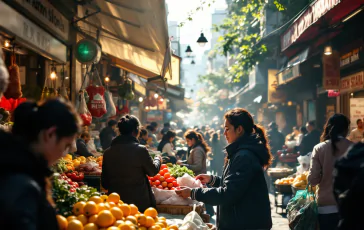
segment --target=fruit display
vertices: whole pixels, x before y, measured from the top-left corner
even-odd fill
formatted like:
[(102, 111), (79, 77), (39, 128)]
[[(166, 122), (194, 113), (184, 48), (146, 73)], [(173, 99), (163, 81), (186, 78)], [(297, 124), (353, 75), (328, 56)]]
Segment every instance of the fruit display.
[(170, 167), (168, 167), (171, 175), (176, 178), (179, 177), (181, 177), (186, 173), (193, 177), (194, 177), (194, 175), (193, 171), (188, 169), (187, 167), (178, 165), (174, 165)]
[(148, 176), (149, 181), (151, 186), (159, 189), (170, 190), (174, 190), (179, 189), (179, 186), (175, 177), (172, 176), (169, 169), (167, 165), (163, 164), (162, 163), (160, 171), (156, 176), (152, 177), (150, 177)]
[(74, 204), (72, 210), (72, 214), (67, 217), (61, 215), (57, 215), (57, 219), (61, 230), (99, 230), (103, 229), (110, 230), (163, 230), (161, 229), (170, 230), (178, 230), (177, 225), (168, 226), (166, 218), (162, 217), (158, 217), (158, 213), (156, 209), (152, 208), (148, 208), (144, 213), (139, 212), (138, 207), (132, 204), (126, 204), (120, 200), (120, 196), (116, 193), (111, 193), (109, 196), (105, 195), (100, 196), (96, 195), (91, 197), (85, 201), (80, 201)]
[(101, 167), (98, 163), (91, 161), (90, 161), (80, 165), (77, 168), (77, 169), (79, 172), (83, 172), (86, 175), (95, 175), (100, 176), (102, 172), (102, 168)]
[(74, 204), (80, 201), (86, 201), (92, 196), (99, 195), (96, 189), (82, 184), (82, 182), (74, 182), (69, 178), (66, 175), (54, 174), (53, 181), (52, 197), (56, 204), (57, 209), (57, 213), (67, 216), (71, 215), (72, 208)]
[(289, 177), (285, 178), (277, 179), (275, 182), (275, 184), (280, 185), (291, 185), (295, 179), (294, 177)]
[(277, 178), (283, 178), (288, 176), (292, 174), (293, 174), (293, 169), (287, 168), (270, 168), (267, 170), (267, 174), (272, 177)]
[(75, 171), (71, 172), (65, 173), (67, 174), (65, 175), (73, 181), (79, 182), (83, 180), (84, 178), (84, 174), (82, 172)]
[(299, 189), (306, 189), (308, 183), (307, 179), (308, 173), (308, 171), (307, 171), (302, 174), (297, 176), (296, 177), (292, 183), (292, 186)]

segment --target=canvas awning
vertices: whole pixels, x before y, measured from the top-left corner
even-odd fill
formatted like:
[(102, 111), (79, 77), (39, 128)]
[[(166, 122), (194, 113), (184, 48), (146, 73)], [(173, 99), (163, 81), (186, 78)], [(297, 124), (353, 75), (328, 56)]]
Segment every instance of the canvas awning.
[(170, 40), (168, 34), (165, 0), (125, 0), (121, 1), (113, 0), (94, 0), (92, 3), (80, 6), (78, 10), (77, 26), (86, 34), (96, 37), (98, 28), (100, 33), (99, 40), (102, 47), (102, 52), (110, 55), (115, 58), (121, 67), (148, 80), (162, 79), (165, 76), (168, 80), (172, 80), (172, 76), (179, 78), (179, 69), (174, 70), (171, 67), (171, 55)]

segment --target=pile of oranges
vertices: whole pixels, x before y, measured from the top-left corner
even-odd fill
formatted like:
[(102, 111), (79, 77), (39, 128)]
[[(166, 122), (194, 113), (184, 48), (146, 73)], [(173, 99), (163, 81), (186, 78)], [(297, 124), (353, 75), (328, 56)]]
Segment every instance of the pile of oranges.
[(60, 230), (138, 230), (178, 230), (178, 226), (168, 226), (165, 217), (158, 217), (158, 212), (153, 208), (148, 208), (144, 213), (140, 213), (135, 205), (131, 204), (129, 205), (124, 203), (120, 200), (120, 196), (116, 193), (113, 193), (108, 196), (106, 195), (92, 197), (86, 202), (78, 202), (73, 207), (73, 216), (66, 217), (57, 214), (57, 218)]

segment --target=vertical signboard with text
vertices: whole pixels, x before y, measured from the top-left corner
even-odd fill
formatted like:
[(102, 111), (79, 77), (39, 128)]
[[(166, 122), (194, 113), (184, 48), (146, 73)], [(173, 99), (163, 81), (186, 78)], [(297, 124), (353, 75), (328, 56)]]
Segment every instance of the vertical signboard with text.
[(357, 119), (363, 119), (364, 117), (364, 98), (350, 98), (350, 115), (351, 127), (354, 128), (356, 127), (356, 123)]

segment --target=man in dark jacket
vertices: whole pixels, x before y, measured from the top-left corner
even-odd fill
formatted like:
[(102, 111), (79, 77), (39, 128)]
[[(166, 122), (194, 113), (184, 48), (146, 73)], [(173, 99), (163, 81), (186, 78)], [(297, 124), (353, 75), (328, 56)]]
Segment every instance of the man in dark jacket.
[[(275, 123), (277, 122), (271, 122), (269, 125), (270, 130), (268, 132), (269, 144), (271, 149), (271, 153), (275, 156), (277, 155), (277, 151), (282, 149), (283, 145), (284, 145), (285, 141), (284, 135), (278, 130), (278, 125)], [(275, 161), (277, 158), (278, 157), (275, 157)]]
[(307, 122), (306, 126), (308, 133), (303, 138), (301, 143), (299, 147), (301, 157), (302, 156), (304, 156), (313, 151), (314, 146), (320, 143), (320, 133), (316, 128), (315, 121), (311, 121)]
[(147, 176), (145, 175), (154, 176), (159, 172), (161, 164), (161, 158), (157, 157), (153, 160), (150, 156), (145, 146), (140, 145), (136, 137), (129, 135), (120, 135), (113, 140), (110, 148), (106, 150), (103, 157), (102, 176), (102, 185), (109, 193), (116, 192), (125, 203), (134, 204), (138, 207), (141, 212), (150, 207), (156, 207), (156, 203)]
[(76, 147), (77, 145), (77, 150), (76, 154), (80, 156), (88, 157), (90, 156), (94, 156), (87, 148), (87, 143), (90, 141), (91, 137), (89, 133), (85, 132), (84, 133), (83, 132), (78, 140), (77, 138)]
[(103, 149), (104, 150), (105, 150), (111, 146), (112, 141), (116, 136), (116, 132), (114, 131), (117, 125), (117, 121), (113, 120), (111, 120), (108, 122), (108, 126), (103, 129), (100, 133), (100, 139), (101, 145)]

